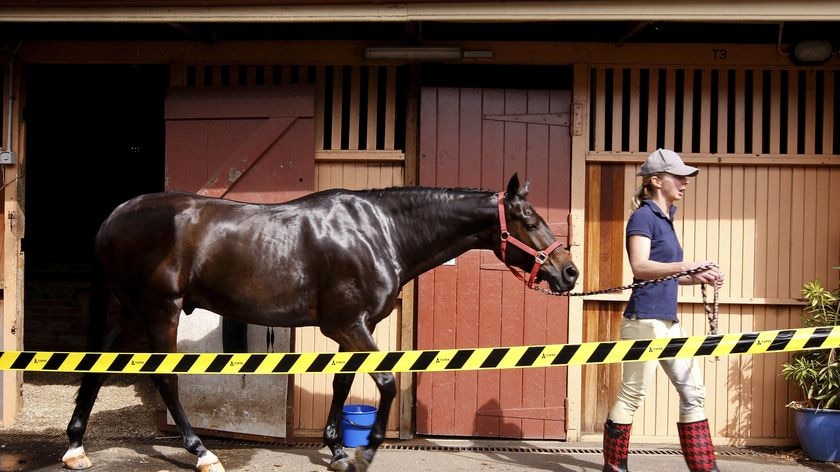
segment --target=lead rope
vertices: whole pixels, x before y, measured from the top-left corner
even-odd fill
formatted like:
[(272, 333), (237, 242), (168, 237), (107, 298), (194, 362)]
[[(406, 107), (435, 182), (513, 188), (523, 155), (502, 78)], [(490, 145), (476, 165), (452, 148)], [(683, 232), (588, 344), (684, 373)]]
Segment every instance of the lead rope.
[[(699, 267), (659, 278), (650, 280), (645, 280), (636, 282), (622, 286), (587, 292), (555, 292), (545, 288), (536, 286), (530, 286), (531, 289), (550, 295), (557, 296), (585, 296), (619, 292), (630, 289), (641, 288), (648, 285), (675, 279), (683, 276), (696, 274), (712, 268), (717, 268), (716, 264), (708, 264)], [(718, 333), (719, 289), (716, 285), (714, 287), (713, 302), (711, 306), (708, 301), (705, 284), (701, 284), (701, 295), (708, 323), (708, 335), (715, 335)]]
[(716, 285), (714, 286), (713, 303), (713, 308), (708, 305), (706, 291), (706, 284), (701, 284), (701, 293), (708, 322), (709, 327), (708, 334), (711, 335), (717, 335), (718, 331), (719, 293), (719, 289)]
[[(708, 333), (710, 335), (717, 335), (718, 331), (718, 314), (719, 306), (718, 299), (719, 289), (716, 284), (714, 287), (713, 304), (713, 308), (710, 307), (707, 301), (706, 290), (706, 284), (701, 284), (701, 293), (708, 323), (709, 328)], [(721, 359), (717, 356), (713, 360), (718, 361)]]

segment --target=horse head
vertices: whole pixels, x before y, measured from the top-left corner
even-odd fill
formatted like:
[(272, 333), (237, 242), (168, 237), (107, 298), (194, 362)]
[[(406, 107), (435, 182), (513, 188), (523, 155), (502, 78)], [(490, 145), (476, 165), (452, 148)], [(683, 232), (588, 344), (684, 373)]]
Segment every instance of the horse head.
[(521, 187), (517, 173), (510, 178), (503, 200), (500, 196), (499, 208), (501, 232), (499, 258), (509, 266), (514, 266), (532, 275), (526, 283), (533, 285), (545, 280), (553, 292), (568, 292), (574, 287), (579, 272), (572, 260), (570, 252), (566, 248), (560, 247), (559, 243), (548, 225), (527, 200), (530, 182), (528, 179)]

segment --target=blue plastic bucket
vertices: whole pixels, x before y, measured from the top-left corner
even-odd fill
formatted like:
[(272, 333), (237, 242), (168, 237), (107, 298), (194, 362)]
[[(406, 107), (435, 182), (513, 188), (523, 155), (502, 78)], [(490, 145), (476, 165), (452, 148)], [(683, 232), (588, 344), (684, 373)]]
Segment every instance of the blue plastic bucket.
[(348, 404), (343, 407), (343, 411), (341, 423), (341, 438), (342, 444), (346, 447), (351, 447), (364, 446), (368, 445), (368, 438), (376, 416), (377, 408), (369, 405), (359, 404)]

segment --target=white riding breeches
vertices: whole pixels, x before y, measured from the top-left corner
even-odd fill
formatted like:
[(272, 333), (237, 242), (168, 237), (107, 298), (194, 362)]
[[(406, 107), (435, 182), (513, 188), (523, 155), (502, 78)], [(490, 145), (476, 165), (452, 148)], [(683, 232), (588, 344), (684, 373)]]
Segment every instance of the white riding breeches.
[[(622, 380), (616, 400), (611, 409), (608, 418), (618, 424), (631, 424), (635, 413), (643, 400), (649, 386), (654, 381), (657, 362), (661, 365), (680, 397), (679, 423), (689, 423), (706, 419), (704, 408), (706, 390), (695, 358), (637, 362), (626, 362), (622, 364)], [(668, 337), (684, 337), (685, 334), (679, 322), (652, 319), (630, 320), (624, 318), (621, 323), (620, 334), (622, 340), (645, 339)]]

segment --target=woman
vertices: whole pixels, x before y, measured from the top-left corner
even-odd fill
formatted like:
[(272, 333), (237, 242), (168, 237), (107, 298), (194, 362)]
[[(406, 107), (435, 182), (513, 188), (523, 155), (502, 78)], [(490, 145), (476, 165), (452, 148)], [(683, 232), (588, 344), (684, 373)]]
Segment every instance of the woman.
[[(673, 226), (673, 221), (676, 210), (674, 203), (681, 200), (691, 177), (696, 176), (700, 169), (685, 165), (678, 154), (670, 150), (660, 149), (650, 155), (637, 174), (644, 179), (633, 199), (633, 213), (628, 221), (626, 232), (626, 248), (635, 281), (655, 279), (705, 266), (711, 267), (694, 274), (634, 289), (625, 310), (620, 330), (622, 339), (645, 339), (686, 336), (677, 317), (678, 285), (705, 284), (720, 286), (725, 277), (711, 261), (683, 262), (683, 251)], [(691, 472), (718, 471), (715, 459), (708, 422), (704, 411), (705, 389), (696, 361), (692, 358), (658, 361), (679, 393), (680, 403), (678, 430), (683, 454)], [(622, 383), (605, 424), (604, 443), (605, 472), (626, 472), (630, 432), (634, 415), (655, 375), (656, 361), (626, 363), (622, 365)]]

